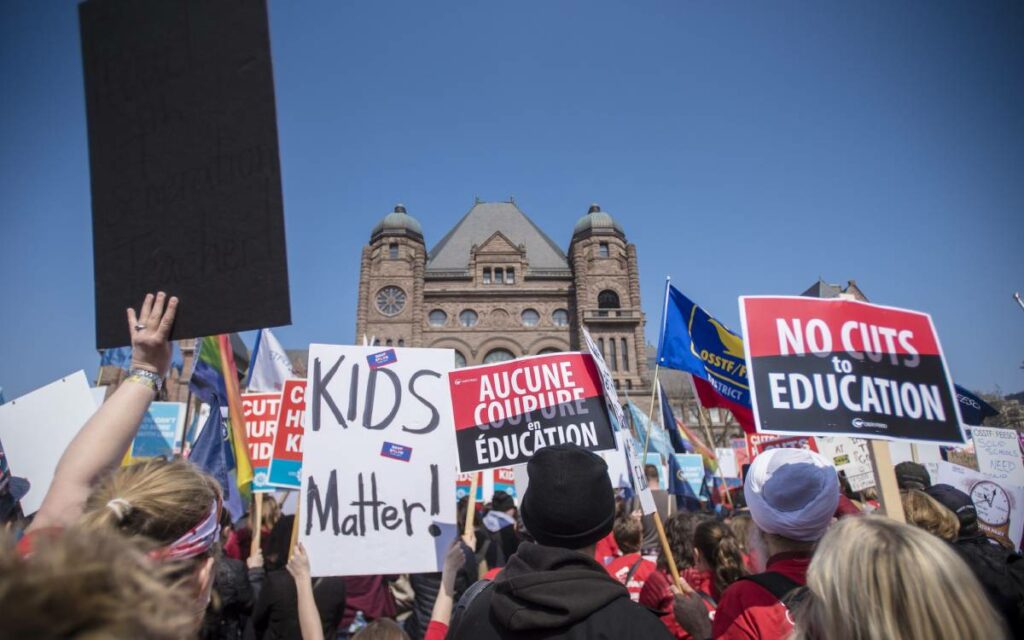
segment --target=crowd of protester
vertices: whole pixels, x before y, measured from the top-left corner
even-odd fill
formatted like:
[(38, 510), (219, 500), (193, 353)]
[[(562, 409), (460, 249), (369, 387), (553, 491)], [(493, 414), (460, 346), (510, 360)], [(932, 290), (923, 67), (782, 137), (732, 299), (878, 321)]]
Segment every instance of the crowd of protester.
[[(292, 544), (294, 521), (270, 495), (261, 497), (261, 520), (230, 521), (218, 483), (183, 459), (153, 459), (122, 467), (119, 463), (155, 394), (142, 374), (123, 383), (86, 424), (65, 451), (39, 512), (7, 521), (0, 542), (0, 638), (131, 638), (424, 640), (509, 638), (848, 639), (985, 639), (1024, 636), (1024, 561), (980, 531), (972, 498), (949, 485), (932, 485), (925, 467), (907, 462), (896, 467), (907, 525), (879, 515), (876, 496), (853, 493), (824, 458), (805, 449), (772, 449), (757, 456), (747, 470), (733, 509), (682, 510), (657, 484), (657, 468), (647, 468), (657, 510), (644, 515), (636, 498), (613, 489), (603, 459), (571, 444), (541, 448), (528, 463), (529, 487), (519, 500), (499, 491), (477, 509), (475, 528), (466, 532), (467, 500), (458, 504), (459, 538), (450, 544), (441, 573), (331, 577), (310, 576), (310, 561), (302, 544)], [(165, 376), (170, 363), (169, 335), (178, 301), (161, 294), (147, 297), (138, 315), (129, 309), (134, 370)]]

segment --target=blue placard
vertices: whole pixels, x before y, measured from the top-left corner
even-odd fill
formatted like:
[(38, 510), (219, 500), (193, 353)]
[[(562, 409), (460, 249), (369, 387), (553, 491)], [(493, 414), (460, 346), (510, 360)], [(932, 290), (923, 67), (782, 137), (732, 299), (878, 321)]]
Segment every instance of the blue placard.
[(699, 454), (675, 454), (675, 458), (677, 469), (677, 474), (681, 476), (678, 480), (685, 481), (693, 492), (693, 496), (700, 496), (703, 485), (705, 475), (705, 471), (703, 457)]
[(184, 416), (184, 404), (173, 402), (152, 402), (144, 417), (133, 443), (131, 454), (132, 458), (142, 458), (162, 456), (172, 457), (176, 452), (180, 452), (182, 443), (180, 429)]
[(406, 446), (388, 442), (384, 442), (382, 447), (381, 454), (384, 457), (408, 462), (411, 458), (412, 452), (412, 448)]
[(397, 362), (397, 356), (394, 349), (388, 349), (388, 350), (367, 356), (368, 363), (371, 368), (377, 368)]

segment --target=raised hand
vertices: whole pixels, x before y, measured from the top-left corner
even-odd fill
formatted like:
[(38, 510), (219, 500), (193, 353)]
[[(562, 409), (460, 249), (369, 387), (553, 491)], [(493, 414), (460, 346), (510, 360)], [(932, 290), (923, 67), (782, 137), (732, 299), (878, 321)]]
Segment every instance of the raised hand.
[(146, 370), (163, 377), (169, 372), (171, 358), (171, 346), (169, 337), (176, 313), (179, 298), (171, 296), (169, 300), (164, 292), (160, 292), (155, 295), (148, 293), (138, 314), (132, 307), (127, 310), (127, 314), (132, 344), (132, 360), (131, 367)]

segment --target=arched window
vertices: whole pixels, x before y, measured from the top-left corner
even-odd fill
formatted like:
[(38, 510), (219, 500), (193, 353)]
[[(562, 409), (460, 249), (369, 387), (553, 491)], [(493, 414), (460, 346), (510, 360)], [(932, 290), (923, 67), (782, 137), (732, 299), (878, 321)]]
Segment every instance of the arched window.
[(454, 351), (455, 361), (455, 367), (460, 368), (465, 367), (467, 363), (464, 355), (460, 351), (456, 350)]
[(557, 353), (561, 353), (561, 350), (553, 347), (546, 347), (548, 348), (541, 349), (538, 353), (538, 355), (543, 355)]
[(610, 367), (611, 371), (617, 371), (618, 369), (616, 342), (616, 338), (610, 338), (608, 341), (609, 351), (607, 360)]
[(624, 371), (628, 371), (629, 367), (628, 344), (626, 339), (622, 337), (621, 341), (622, 361), (622, 367)]
[(491, 364), (509, 361), (515, 359), (515, 355), (511, 352), (502, 348), (496, 348), (487, 353), (484, 359), (484, 364)]
[(619, 296), (614, 290), (602, 290), (598, 296), (598, 309), (616, 309), (620, 308)]

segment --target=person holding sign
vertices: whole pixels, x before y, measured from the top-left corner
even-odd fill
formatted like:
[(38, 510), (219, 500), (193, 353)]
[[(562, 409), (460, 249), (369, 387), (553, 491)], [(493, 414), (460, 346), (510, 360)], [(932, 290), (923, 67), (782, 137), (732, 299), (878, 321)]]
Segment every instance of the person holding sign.
[(807, 571), (815, 545), (829, 527), (839, 502), (839, 481), (834, 467), (818, 454), (806, 449), (779, 448), (766, 451), (754, 459), (746, 476), (744, 492), (754, 525), (751, 537), (758, 558), (768, 558), (762, 573), (741, 578), (723, 591), (713, 624), (713, 637), (731, 639), (783, 639), (792, 631), (792, 616), (786, 604), (786, 595), (805, 584)]
[(657, 639), (672, 637), (655, 615), (631, 601), (627, 590), (593, 559), (594, 545), (611, 530), (615, 513), (614, 496), (605, 461), (577, 445), (547, 446), (536, 452), (528, 463), (529, 485), (522, 499), (521, 512), (525, 525), (538, 543), (523, 543), (494, 581), (477, 583), (462, 597), (447, 637), (451, 640), (521, 637), (600, 637)]

